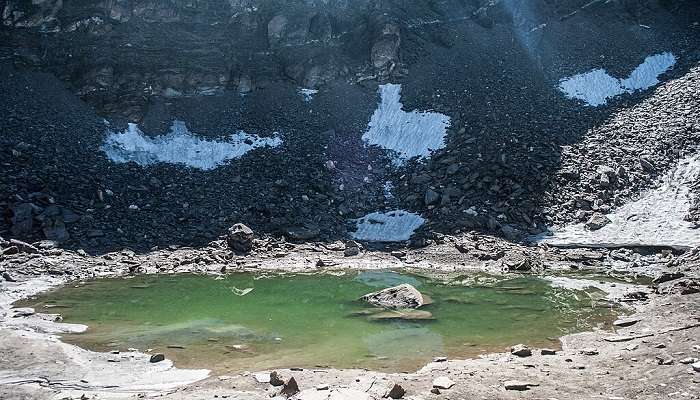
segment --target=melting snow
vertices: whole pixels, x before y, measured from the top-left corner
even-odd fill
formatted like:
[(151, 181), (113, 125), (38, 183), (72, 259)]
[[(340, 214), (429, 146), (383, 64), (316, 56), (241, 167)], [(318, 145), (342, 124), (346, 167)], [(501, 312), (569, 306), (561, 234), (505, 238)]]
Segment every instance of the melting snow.
[(377, 109), (372, 116), (368, 126), (368, 130), (361, 138), (370, 145), (377, 145), (385, 149), (392, 150), (398, 154), (394, 161), (398, 166), (406, 159), (414, 157), (426, 157), (430, 156), (430, 151), (444, 147), (444, 139), (447, 128), (450, 124), (450, 117), (439, 113), (414, 111), (407, 112), (402, 109), (403, 105), (400, 100), (401, 85), (393, 84), (386, 84), (379, 87), (381, 101)]
[(683, 220), (692, 203), (690, 185), (700, 179), (700, 154), (685, 159), (671, 172), (664, 177), (661, 186), (645, 193), (639, 200), (626, 204), (607, 216), (612, 222), (597, 231), (589, 231), (581, 224), (575, 224), (554, 232), (554, 236), (539, 238), (544, 242), (555, 246), (614, 247), (652, 246), (682, 248), (688, 248), (700, 245), (700, 229), (693, 229), (692, 223)]
[(263, 138), (240, 131), (229, 136), (227, 141), (217, 141), (202, 139), (191, 133), (183, 121), (174, 121), (168, 134), (152, 138), (143, 134), (136, 124), (129, 124), (127, 130), (121, 133), (109, 132), (101, 148), (112, 162), (123, 163), (133, 161), (143, 166), (161, 162), (184, 165), (204, 170), (211, 170), (221, 165), (227, 160), (239, 158), (249, 151), (259, 147), (277, 147), (283, 142), (279, 137)]
[(408, 241), (412, 235), (425, 221), (423, 218), (416, 214), (401, 210), (397, 210), (386, 212), (377, 212), (369, 214), (354, 221), (357, 225), (357, 231), (352, 234), (353, 239), (366, 241), (389, 242)]
[(659, 83), (658, 77), (672, 68), (676, 62), (676, 58), (672, 53), (667, 52), (647, 57), (626, 79), (619, 79), (611, 76), (603, 69), (596, 69), (589, 72), (562, 79), (559, 84), (559, 88), (567, 97), (582, 100), (589, 106), (597, 106), (605, 104), (609, 99), (622, 94), (650, 88)]
[(560, 288), (570, 290), (585, 291), (591, 288), (595, 288), (604, 292), (607, 294), (606, 298), (611, 299), (621, 298), (624, 294), (637, 291), (644, 290), (645, 286), (616, 282), (609, 282), (597, 281), (586, 279), (581, 279), (557, 276), (547, 276), (542, 279), (549, 281), (552, 287)]

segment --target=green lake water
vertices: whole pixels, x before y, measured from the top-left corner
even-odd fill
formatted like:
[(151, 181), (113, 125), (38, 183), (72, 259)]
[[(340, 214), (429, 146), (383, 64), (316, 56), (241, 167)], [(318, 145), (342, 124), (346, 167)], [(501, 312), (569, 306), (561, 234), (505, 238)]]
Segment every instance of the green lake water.
[[(586, 292), (551, 287), (546, 281), (532, 277), (509, 279), (481, 276), (441, 281), (395, 272), (366, 272), (331, 275), (273, 275), (264, 277), (247, 274), (231, 274), (222, 279), (194, 275), (142, 276), (130, 279), (103, 279), (63, 287), (17, 305), (35, 307), (37, 311), (62, 313), (65, 322), (87, 324), (89, 328), (86, 333), (64, 335), (63, 340), (97, 351), (137, 349), (163, 353), (180, 367), (208, 368), (222, 373), (273, 368), (329, 366), (339, 368), (359, 367), (390, 371), (412, 371), (437, 356), (468, 357), (491, 351), (503, 351), (512, 344), (523, 343), (533, 346), (558, 347), (558, 336), (607, 324), (614, 318), (615, 310), (595, 304), (601, 293), (594, 290)], [(358, 299), (361, 295), (401, 283), (411, 283), (433, 301), (420, 309), (431, 313), (431, 319), (409, 320), (394, 319), (392, 314), (377, 314)]]

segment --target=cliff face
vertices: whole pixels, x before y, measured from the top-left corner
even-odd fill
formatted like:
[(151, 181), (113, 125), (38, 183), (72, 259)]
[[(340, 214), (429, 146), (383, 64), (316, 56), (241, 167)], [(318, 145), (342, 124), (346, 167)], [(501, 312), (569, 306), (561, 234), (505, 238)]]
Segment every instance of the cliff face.
[[(73, 245), (102, 249), (205, 243), (240, 221), (258, 231), (276, 233), (312, 225), (303, 235), (329, 240), (348, 237), (355, 219), (389, 210), (407, 210), (406, 220), (425, 220), (422, 232), (488, 231), (514, 238), (541, 232), (554, 223), (581, 221), (619, 206), (662, 175), (698, 143), (697, 63), (700, 59), (700, 8), (695, 0), (430, 0), (307, 0), (0, 1), (0, 116), (0, 158), (7, 170), (0, 177), (0, 205), (5, 217), (0, 234), (13, 235), (11, 228), (35, 220), (24, 236), (43, 237), (39, 230), (67, 224)], [(195, 170), (171, 163), (114, 163), (101, 151), (109, 132), (127, 132), (126, 122), (138, 122), (129, 132), (141, 144), (152, 144), (172, 126), (190, 128), (189, 142), (222, 140), (241, 130), (252, 144), (277, 142), (211, 170)], [(396, 163), (395, 153), (424, 157)], [(80, 213), (82, 218), (56, 211), (55, 205)], [(583, 87), (594, 87), (602, 93), (576, 93)], [(674, 62), (654, 71), (659, 59)], [(559, 87), (569, 77), (570, 93)]]
[(141, 120), (149, 96), (171, 97), (213, 94), (230, 88), (245, 93), (285, 79), (305, 88), (317, 88), (333, 80), (357, 81), (406, 74), (406, 64), (419, 63), (432, 46), (452, 46), (450, 30), (439, 28), (429, 35), (417, 31), (422, 26), (440, 26), (457, 22), (485, 27), (484, 36), (476, 39), (489, 41), (488, 30), (497, 25), (508, 25), (516, 36), (536, 28), (541, 21), (552, 19), (562, 20), (584, 14), (590, 16), (602, 13), (615, 23), (638, 20), (648, 15), (682, 11), (686, 1), (619, 0), (611, 3), (570, 0), (543, 0), (523, 2), (508, 0), (433, 1), (319, 0), (292, 1), (244, 0), (198, 0), (141, 1), (133, 0), (65, 1), (61, 0), (25, 1), (9, 0), (0, 3), (3, 42), (19, 55), (17, 62), (48, 70), (69, 83), (76, 93), (106, 114), (121, 114), (132, 120)]

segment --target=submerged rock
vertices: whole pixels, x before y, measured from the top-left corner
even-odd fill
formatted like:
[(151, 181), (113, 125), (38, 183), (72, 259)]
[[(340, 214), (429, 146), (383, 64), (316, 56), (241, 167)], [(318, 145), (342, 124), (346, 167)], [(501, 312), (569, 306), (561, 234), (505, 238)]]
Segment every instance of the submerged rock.
[(423, 296), (416, 288), (409, 284), (402, 284), (397, 286), (392, 287), (364, 295), (361, 299), (375, 306), (393, 309), (419, 308), (425, 304)]
[(423, 310), (407, 309), (402, 310), (398, 310), (393, 310), (385, 311), (370, 315), (369, 318), (371, 320), (390, 320), (394, 319), (411, 320), (430, 320), (434, 318), (431, 313)]

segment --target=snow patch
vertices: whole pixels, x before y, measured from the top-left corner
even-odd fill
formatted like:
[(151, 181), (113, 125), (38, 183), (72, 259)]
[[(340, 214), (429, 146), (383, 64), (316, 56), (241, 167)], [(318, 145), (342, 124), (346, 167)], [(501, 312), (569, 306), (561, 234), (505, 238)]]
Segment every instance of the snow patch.
[(183, 121), (174, 121), (168, 134), (152, 138), (145, 135), (136, 124), (129, 124), (127, 129), (121, 133), (109, 131), (104, 143), (100, 148), (112, 162), (123, 163), (132, 161), (144, 166), (160, 162), (164, 163), (179, 164), (194, 168), (205, 170), (211, 170), (221, 165), (227, 160), (240, 158), (248, 152), (258, 147), (277, 147), (283, 142), (276, 132), (274, 137), (264, 138), (241, 131), (229, 136), (227, 141), (218, 141), (203, 139), (190, 132)]
[(614, 282), (595, 281), (587, 279), (581, 279), (557, 276), (546, 276), (542, 279), (549, 281), (552, 287), (569, 290), (582, 291), (586, 291), (591, 288), (594, 288), (602, 291), (606, 293), (606, 298), (612, 300), (622, 298), (625, 294), (635, 292), (647, 290), (645, 286), (624, 283)]
[(700, 246), (700, 229), (693, 229), (693, 224), (684, 220), (692, 204), (693, 196), (690, 186), (700, 178), (700, 154), (683, 159), (677, 167), (663, 178), (660, 186), (643, 194), (639, 200), (624, 205), (606, 216), (613, 222), (596, 231), (589, 231), (581, 224), (576, 224), (554, 231), (552, 237), (538, 237), (542, 242), (561, 247), (624, 247), (647, 246), (669, 247), (682, 249)]
[(312, 101), (314, 95), (318, 93), (318, 90), (311, 89), (305, 88), (301, 88), (297, 91), (302, 97), (304, 101), (308, 103)]
[(409, 112), (403, 111), (403, 105), (400, 101), (401, 85), (395, 84), (386, 84), (379, 87), (381, 101), (377, 109), (372, 116), (367, 131), (361, 138), (370, 145), (376, 145), (396, 153), (395, 164), (400, 165), (407, 159), (415, 157), (425, 158), (430, 156), (430, 151), (444, 147), (444, 138), (446, 134), (446, 130), (450, 125), (450, 117), (439, 113), (414, 111)]
[(658, 77), (672, 68), (677, 61), (675, 56), (668, 52), (647, 57), (626, 79), (619, 79), (610, 75), (603, 69), (596, 69), (589, 72), (565, 78), (560, 81), (558, 88), (569, 98), (583, 100), (588, 106), (598, 106), (606, 104), (608, 100), (622, 94), (650, 88), (659, 83)]
[(395, 210), (393, 211), (372, 213), (353, 221), (357, 224), (357, 231), (351, 235), (355, 239), (365, 241), (388, 242), (408, 241), (412, 235), (425, 221), (420, 215), (401, 210)]

